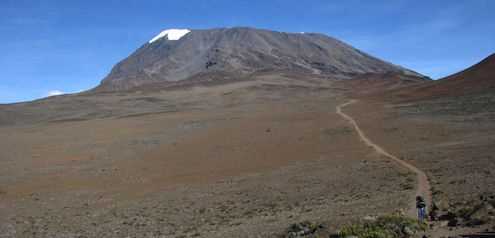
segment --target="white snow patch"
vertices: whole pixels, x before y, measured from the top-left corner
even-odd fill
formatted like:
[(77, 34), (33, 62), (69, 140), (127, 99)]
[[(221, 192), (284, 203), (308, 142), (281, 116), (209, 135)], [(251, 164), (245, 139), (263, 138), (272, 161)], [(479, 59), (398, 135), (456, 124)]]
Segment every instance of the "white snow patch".
[(168, 40), (178, 40), (191, 31), (188, 29), (169, 29), (163, 31), (159, 34), (149, 41), (149, 43), (153, 43), (155, 41), (164, 37), (167, 37)]
[(47, 97), (55, 96), (65, 94), (65, 93), (59, 90), (52, 90), (47, 93)]

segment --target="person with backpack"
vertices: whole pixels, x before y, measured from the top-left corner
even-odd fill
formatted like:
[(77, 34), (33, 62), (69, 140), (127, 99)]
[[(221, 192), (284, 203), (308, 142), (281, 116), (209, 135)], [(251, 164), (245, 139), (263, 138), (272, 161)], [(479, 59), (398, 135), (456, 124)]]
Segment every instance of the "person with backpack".
[(418, 210), (418, 219), (421, 223), (422, 222), (426, 219), (426, 203), (423, 198), (424, 197), (418, 196), (416, 198), (416, 207)]

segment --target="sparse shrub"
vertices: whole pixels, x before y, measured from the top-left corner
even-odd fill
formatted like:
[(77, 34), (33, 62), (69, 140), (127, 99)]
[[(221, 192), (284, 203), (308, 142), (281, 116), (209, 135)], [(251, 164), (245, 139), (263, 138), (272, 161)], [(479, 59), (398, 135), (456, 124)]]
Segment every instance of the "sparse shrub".
[(390, 215), (386, 216), (382, 216), (374, 221), (372, 221), (344, 226), (340, 231), (338, 236), (343, 237), (355, 236), (361, 238), (399, 238), (410, 237), (415, 233), (422, 230), (426, 229), (426, 225), (418, 222), (417, 220), (409, 218), (399, 215)]
[(375, 226), (371, 225), (368, 223), (364, 224), (356, 224), (347, 226), (343, 228), (342, 229), (339, 233), (340, 237), (344, 237), (343, 238), (351, 236), (356, 236), (360, 238), (386, 238), (393, 237), (393, 234), (389, 231), (380, 227)]
[(462, 219), (458, 225), (465, 226), (469, 226), (469, 227), (482, 225), (487, 223), (493, 220), (493, 213), (491, 210), (493, 206), (492, 201), (483, 200), (480, 202), (476, 202), (466, 203), (470, 205), (465, 205), (451, 212), (455, 217)]
[(308, 221), (303, 221), (303, 222), (292, 224), (288, 229), (285, 237), (291, 238), (296, 237), (305, 237), (307, 236), (312, 237), (319, 237), (316, 233), (318, 230), (323, 228), (322, 224), (318, 224)]
[(469, 219), (469, 218), (473, 212), (474, 208), (470, 207), (463, 207), (459, 209), (456, 212), (456, 216), (459, 217), (463, 218), (464, 219)]

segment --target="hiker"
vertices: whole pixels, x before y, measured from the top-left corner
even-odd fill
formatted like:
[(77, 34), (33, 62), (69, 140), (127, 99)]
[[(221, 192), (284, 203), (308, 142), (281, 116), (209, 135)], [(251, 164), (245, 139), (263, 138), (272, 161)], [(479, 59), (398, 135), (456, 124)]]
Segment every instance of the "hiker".
[(418, 196), (416, 198), (416, 207), (418, 210), (418, 220), (421, 222), (423, 222), (426, 217), (426, 203), (423, 198), (424, 197)]

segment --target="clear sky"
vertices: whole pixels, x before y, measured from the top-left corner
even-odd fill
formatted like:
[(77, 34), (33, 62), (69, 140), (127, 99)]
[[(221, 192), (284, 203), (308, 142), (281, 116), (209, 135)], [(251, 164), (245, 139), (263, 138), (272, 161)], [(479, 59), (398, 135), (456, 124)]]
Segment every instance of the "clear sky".
[(268, 0), (190, 0), (186, 1), (158, 0), (85, 0), (78, 1), (56, 0), (0, 0), (0, 103), (7, 103), (35, 99), (59, 92), (76, 92), (94, 87), (110, 71), (111, 67), (164, 29), (173, 28), (188, 28), (192, 29), (222, 27), (246, 26), (291, 32), (319, 32), (333, 36), (377, 57), (409, 68), (434, 78), (445, 76), (472, 65), (495, 51), (495, 1), (491, 0), (361, 0), (332, 1)]

